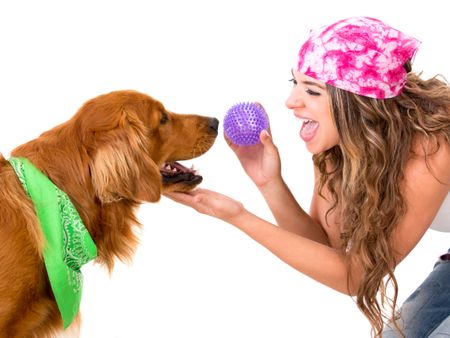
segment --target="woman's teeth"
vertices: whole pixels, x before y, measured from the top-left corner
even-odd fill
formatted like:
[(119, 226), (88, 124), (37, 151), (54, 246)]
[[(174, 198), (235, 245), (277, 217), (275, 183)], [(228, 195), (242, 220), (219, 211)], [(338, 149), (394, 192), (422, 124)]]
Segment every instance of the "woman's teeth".
[(312, 122), (317, 122), (311, 119), (308, 119), (300, 118), (300, 120), (304, 125), (309, 123)]

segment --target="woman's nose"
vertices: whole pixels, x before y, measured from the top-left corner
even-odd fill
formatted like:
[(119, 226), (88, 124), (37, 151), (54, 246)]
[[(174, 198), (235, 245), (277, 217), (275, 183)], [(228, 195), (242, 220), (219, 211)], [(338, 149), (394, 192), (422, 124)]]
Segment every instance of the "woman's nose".
[(304, 106), (303, 100), (299, 97), (298, 93), (297, 95), (293, 89), (291, 92), (291, 93), (285, 102), (285, 106), (286, 104), (287, 108), (292, 109)]

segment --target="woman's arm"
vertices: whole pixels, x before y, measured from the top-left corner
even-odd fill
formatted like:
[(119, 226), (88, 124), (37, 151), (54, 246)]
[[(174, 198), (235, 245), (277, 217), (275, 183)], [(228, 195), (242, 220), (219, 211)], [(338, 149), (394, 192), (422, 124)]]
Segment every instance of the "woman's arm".
[[(245, 212), (238, 218), (232, 219), (230, 223), (241, 229), (251, 237), (263, 245), (284, 261), (299, 271), (320, 282), (336, 290), (354, 296), (358, 289), (362, 272), (357, 256), (352, 257), (351, 262), (349, 256), (342, 252), (337, 245), (333, 248), (279, 229), (249, 213)], [(441, 148), (430, 155), (421, 154), (409, 160), (405, 169), (405, 178), (401, 190), (407, 206), (406, 214), (400, 219), (392, 236), (391, 242), (396, 254), (395, 260), (397, 264), (403, 260), (419, 242), (433, 220), (440, 206), (449, 192), (450, 184), (450, 145), (446, 142), (441, 140)], [(318, 219), (318, 202), (320, 198), (316, 187), (312, 200), (311, 213), (312, 218)], [(352, 279), (347, 287), (347, 277), (350, 268)], [(329, 225), (334, 228), (334, 223)], [(339, 242), (337, 237), (334, 241)]]
[(335, 249), (279, 227), (260, 218), (246, 210), (241, 203), (219, 193), (203, 189), (198, 189), (188, 193), (169, 193), (165, 195), (177, 202), (191, 207), (201, 213), (218, 218), (235, 226), (259, 243), (264, 246), (283, 261), (297, 270), (322, 283), (338, 291), (346, 294), (353, 293), (354, 288), (347, 289), (347, 278), (348, 268), (346, 256)]
[(314, 221), (300, 206), (283, 179), (281, 175), (281, 163), (277, 147), (274, 144), (270, 135), (267, 131), (263, 131), (260, 136), (261, 142), (254, 146), (248, 147), (239, 147), (230, 143), (230, 147), (234, 151), (247, 174), (251, 178), (262, 194), (272, 213), (278, 226), (286, 230), (318, 242), (323, 244), (330, 245), (327, 236), (318, 222)]
[[(355, 295), (360, 285), (362, 271), (357, 254), (349, 255), (340, 249), (339, 231), (332, 220), (326, 229), (334, 229), (328, 233), (329, 242), (322, 239), (328, 237), (320, 233), (320, 229), (317, 225), (326, 210), (326, 205), (319, 206), (321, 199), (316, 188), (313, 195), (310, 216), (301, 209), (280, 176), (277, 168), (269, 180), (261, 174), (271, 171), (254, 170), (252, 178), (265, 197), (280, 226), (278, 227), (260, 218), (246, 210), (241, 203), (221, 194), (209, 190), (199, 189), (186, 193), (170, 193), (165, 196), (191, 207), (201, 213), (215, 217), (233, 225), (264, 246), (283, 261), (302, 273), (342, 293)], [(396, 253), (395, 260), (397, 264), (413, 249), (428, 228), (449, 191), (450, 183), (450, 145), (443, 140), (440, 148), (430, 155), (411, 158), (405, 169), (401, 190), (407, 206), (407, 212), (400, 220), (391, 238), (392, 247)], [(249, 165), (264, 167), (258, 163), (265, 157), (260, 155), (255, 162), (254, 158), (244, 165), (244, 169), (250, 171)], [(246, 156), (255, 156), (255, 152), (249, 152), (237, 157), (242, 161), (246, 162)], [(276, 148), (269, 148), (266, 143), (263, 149), (277, 155)], [(272, 165), (277, 165), (278, 161), (267, 161)], [(265, 156), (266, 160), (271, 156)]]
[(325, 245), (330, 245), (327, 235), (319, 223), (315, 221), (312, 217), (302, 209), (286, 184), (283, 179), (280, 179), (260, 188), (260, 190), (274, 217), (279, 227), (296, 234)]
[(357, 289), (351, 285), (347, 286), (348, 267), (349, 269), (348, 261), (346, 255), (329, 246), (304, 237), (281, 228), (261, 219), (245, 210), (240, 216), (233, 219), (232, 224), (241, 230), (253, 239), (265, 247), (283, 261), (295, 269), (313, 279), (342, 293), (353, 295)]
[[(354, 295), (358, 289), (361, 276), (361, 270), (357, 255), (351, 257), (337, 247), (335, 248), (274, 225), (256, 216), (245, 209), (242, 204), (228, 197), (212, 191), (202, 189), (198, 189), (188, 193), (172, 193), (165, 195), (176, 201), (191, 207), (201, 213), (218, 218), (235, 226), (265, 247), (282, 260), (300, 272), (342, 293)], [(422, 159), (411, 159), (405, 171), (405, 182), (402, 189), (407, 206), (407, 211), (400, 221), (393, 235), (392, 244), (397, 255), (395, 262), (399, 263), (414, 247), (423, 235), (449, 191), (450, 181), (450, 146), (442, 146), (439, 151), (428, 158), (428, 164)], [(296, 220), (297, 225), (307, 228), (308, 216)], [(347, 282), (350, 268), (352, 279)], [(282, 203), (277, 211), (282, 212)]]

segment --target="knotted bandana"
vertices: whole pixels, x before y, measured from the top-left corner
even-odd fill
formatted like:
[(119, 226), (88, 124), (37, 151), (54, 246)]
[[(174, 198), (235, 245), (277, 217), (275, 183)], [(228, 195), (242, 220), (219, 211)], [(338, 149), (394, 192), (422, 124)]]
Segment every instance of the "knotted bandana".
[(97, 249), (74, 206), (67, 195), (53, 184), (49, 179), (25, 158), (10, 158), (9, 160), (26, 192), (33, 202), (45, 240), (44, 253), (44, 261), (53, 292), (64, 323), (64, 329), (69, 326), (79, 311), (82, 293), (83, 277), (79, 268), (97, 256)]
[(355, 17), (343, 20), (311, 32), (309, 37), (300, 50), (298, 56), (298, 71), (318, 80), (339, 88), (364, 96), (380, 99), (384, 99), (394, 97), (400, 94), (406, 82), (407, 73), (403, 66), (408, 60), (412, 60), (420, 44), (415, 38), (408, 36), (376, 19), (364, 17)]

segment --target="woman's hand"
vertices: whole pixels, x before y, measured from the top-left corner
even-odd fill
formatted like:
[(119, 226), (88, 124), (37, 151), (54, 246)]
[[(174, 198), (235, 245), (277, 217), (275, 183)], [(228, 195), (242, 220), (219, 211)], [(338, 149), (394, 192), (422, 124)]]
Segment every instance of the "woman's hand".
[(243, 213), (245, 210), (241, 203), (229, 197), (213, 191), (204, 189), (198, 189), (185, 193), (175, 192), (166, 193), (163, 195), (177, 202), (193, 208), (200, 213), (214, 217), (230, 223), (236, 217)]
[(268, 183), (277, 179), (281, 178), (281, 164), (278, 151), (275, 145), (273, 144), (272, 139), (268, 131), (264, 130), (260, 133), (260, 142), (255, 145), (249, 146), (239, 146), (232, 143), (225, 137), (228, 144), (238, 158), (247, 175), (248, 175), (259, 189)]

